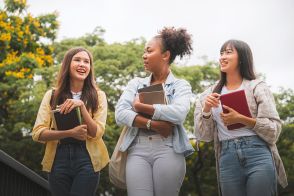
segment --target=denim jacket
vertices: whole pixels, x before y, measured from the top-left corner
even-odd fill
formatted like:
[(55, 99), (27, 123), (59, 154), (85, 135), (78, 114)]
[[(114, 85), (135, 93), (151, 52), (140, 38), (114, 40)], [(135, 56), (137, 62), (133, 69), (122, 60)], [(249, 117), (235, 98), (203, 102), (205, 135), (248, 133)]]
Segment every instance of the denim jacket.
[[(170, 122), (176, 125), (173, 130), (173, 148), (176, 153), (182, 153), (187, 156), (193, 153), (194, 149), (190, 143), (183, 125), (187, 114), (190, 108), (190, 98), (192, 94), (190, 84), (186, 81), (182, 79), (178, 79), (170, 72), (168, 76), (164, 85), (164, 89), (166, 94), (167, 100), (168, 105), (157, 104), (153, 104), (155, 111), (152, 117), (153, 120), (161, 120)], [(137, 90), (144, 87), (150, 86), (150, 83), (152, 75), (148, 77), (142, 78), (135, 78), (130, 81), (127, 86), (120, 98), (116, 106), (115, 113), (115, 118), (118, 125), (124, 125), (128, 127), (128, 130), (122, 144), (121, 145), (119, 150), (123, 152), (126, 151), (135, 138), (138, 133), (138, 127), (132, 127), (134, 119), (139, 114), (134, 111), (132, 104), (134, 99), (137, 94)]]

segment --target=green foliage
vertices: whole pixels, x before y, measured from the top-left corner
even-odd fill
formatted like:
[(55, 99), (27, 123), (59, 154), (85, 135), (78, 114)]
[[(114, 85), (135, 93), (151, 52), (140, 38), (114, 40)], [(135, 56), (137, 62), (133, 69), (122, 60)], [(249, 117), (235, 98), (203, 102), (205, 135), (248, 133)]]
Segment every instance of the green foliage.
[[(37, 68), (49, 67), (53, 64), (52, 47), (44, 42), (49, 43), (53, 42), (56, 36), (56, 32), (58, 27), (57, 17), (56, 13), (34, 17), (26, 10), (27, 6), (25, 0), (6, 0), (4, 9), (0, 9), (0, 81), (1, 79), (0, 88), (0, 148), (4, 150), (11, 155), (28, 166), (35, 169), (39, 168), (39, 164), (35, 162), (41, 160), (41, 152), (37, 144), (33, 143), (29, 134), (34, 123), (39, 105), (43, 95), (39, 94), (40, 90), (44, 91), (48, 87), (34, 83), (33, 77)], [(36, 155), (36, 159), (32, 157)]]
[[(90, 50), (94, 58), (94, 68), (98, 86), (107, 94), (109, 108), (106, 129), (104, 140), (111, 156), (122, 128), (117, 126), (114, 117), (115, 106), (128, 81), (137, 76), (146, 77), (142, 63), (142, 53), (146, 41), (142, 38), (136, 39), (123, 43), (107, 44), (103, 38), (104, 30), (99, 26), (91, 33), (79, 38), (67, 39), (53, 43), (55, 38), (58, 25), (55, 13), (33, 18), (26, 10), (26, 1), (6, 0), (5, 10), (0, 10), (0, 28), (1, 32), (0, 39), (0, 116), (0, 147), (21, 162), (42, 175), (40, 163), (43, 156), (44, 146), (31, 140), (30, 133), (34, 123), (39, 106), (45, 92), (54, 86), (59, 68), (65, 52), (70, 48), (81, 46)], [(217, 195), (217, 187), (214, 152), (212, 143), (200, 143), (200, 150), (186, 159), (187, 171), (180, 195)], [(294, 192), (294, 163), (293, 159), (294, 149), (293, 143), (294, 137), (294, 112), (294, 94), (292, 90), (281, 89), (275, 96), (278, 110), (284, 125), (278, 144), (278, 148), (288, 174), (289, 187), (285, 189), (279, 189), (280, 195), (286, 195)], [(217, 63), (207, 61), (205, 65), (185, 66), (172, 65), (171, 69), (177, 77), (186, 79), (191, 85), (195, 97), (218, 79), (219, 73)], [(102, 170), (99, 188), (100, 195), (126, 195), (126, 191), (117, 189), (108, 180), (108, 167)], [(194, 105), (193, 98), (191, 105), (191, 109), (185, 121), (185, 126), (188, 131), (193, 132), (193, 117)], [(33, 80), (33, 75), (41, 76), (42, 80)], [(54, 45), (47, 45), (41, 42), (47, 40)], [(195, 142), (191, 140), (192, 144), (196, 147)]]
[(275, 94), (275, 96), (277, 107), (280, 117), (283, 122), (282, 132), (279, 138), (277, 145), (281, 157), (283, 161), (286, 172), (288, 177), (288, 181), (289, 185), (286, 189), (279, 188), (280, 195), (290, 195), (294, 193), (294, 158), (293, 160), (294, 152), (294, 142), (293, 144), (294, 138), (294, 94), (293, 90), (281, 88), (278, 94)]

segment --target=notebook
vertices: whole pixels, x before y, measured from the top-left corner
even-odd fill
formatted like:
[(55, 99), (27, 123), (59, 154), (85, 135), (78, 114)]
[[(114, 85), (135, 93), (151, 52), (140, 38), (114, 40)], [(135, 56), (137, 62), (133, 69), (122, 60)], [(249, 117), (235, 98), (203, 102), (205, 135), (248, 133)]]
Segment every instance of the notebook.
[(75, 107), (70, 113), (65, 114), (61, 114), (59, 109), (53, 110), (52, 111), (52, 118), (53, 124), (56, 130), (66, 130), (71, 129), (77, 126), (82, 124), (82, 121), (80, 109), (79, 107)]
[(140, 102), (143, 103), (152, 105), (153, 104), (166, 104), (166, 100), (165, 93), (163, 86), (163, 84), (155, 84), (157, 85), (153, 85), (139, 89), (138, 90)]
[[(224, 109), (223, 106), (224, 105), (225, 105), (235, 110), (239, 113), (243, 115), (248, 117), (252, 117), (249, 109), (246, 97), (245, 92), (244, 90), (241, 90), (237, 91), (221, 95), (220, 98), (221, 103), (222, 107), (224, 113), (228, 113), (228, 110)], [(227, 126), (228, 130), (232, 130), (240, 128), (245, 127), (245, 125), (240, 123), (235, 123), (237, 124), (234, 124)]]
[(138, 89), (138, 93), (145, 92), (161, 91), (164, 91), (163, 85), (162, 83), (160, 84), (150, 85), (150, 86)]

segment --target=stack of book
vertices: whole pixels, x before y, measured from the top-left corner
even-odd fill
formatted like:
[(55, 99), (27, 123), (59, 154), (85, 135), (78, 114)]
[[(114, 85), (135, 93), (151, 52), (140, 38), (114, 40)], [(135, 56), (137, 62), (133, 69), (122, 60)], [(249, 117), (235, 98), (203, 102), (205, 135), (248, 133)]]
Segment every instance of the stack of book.
[(140, 102), (143, 103), (152, 105), (153, 104), (166, 104), (167, 102), (164, 89), (163, 86), (163, 84), (156, 84), (154, 85), (153, 85), (139, 89), (138, 90)]

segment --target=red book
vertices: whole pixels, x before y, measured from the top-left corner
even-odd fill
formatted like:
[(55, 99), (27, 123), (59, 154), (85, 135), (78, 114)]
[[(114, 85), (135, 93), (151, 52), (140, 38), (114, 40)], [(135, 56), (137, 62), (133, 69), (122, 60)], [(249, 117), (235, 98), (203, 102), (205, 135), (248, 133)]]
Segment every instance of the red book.
[[(225, 105), (235, 110), (239, 113), (243, 115), (251, 118), (252, 117), (249, 109), (246, 97), (245, 92), (244, 90), (241, 90), (225, 94), (220, 96), (220, 99), (222, 107), (224, 113), (228, 113), (228, 110), (224, 109), (223, 105)], [(237, 124), (234, 124), (227, 126), (228, 130), (232, 130), (240, 128), (245, 127), (245, 125), (240, 123), (235, 123)]]

